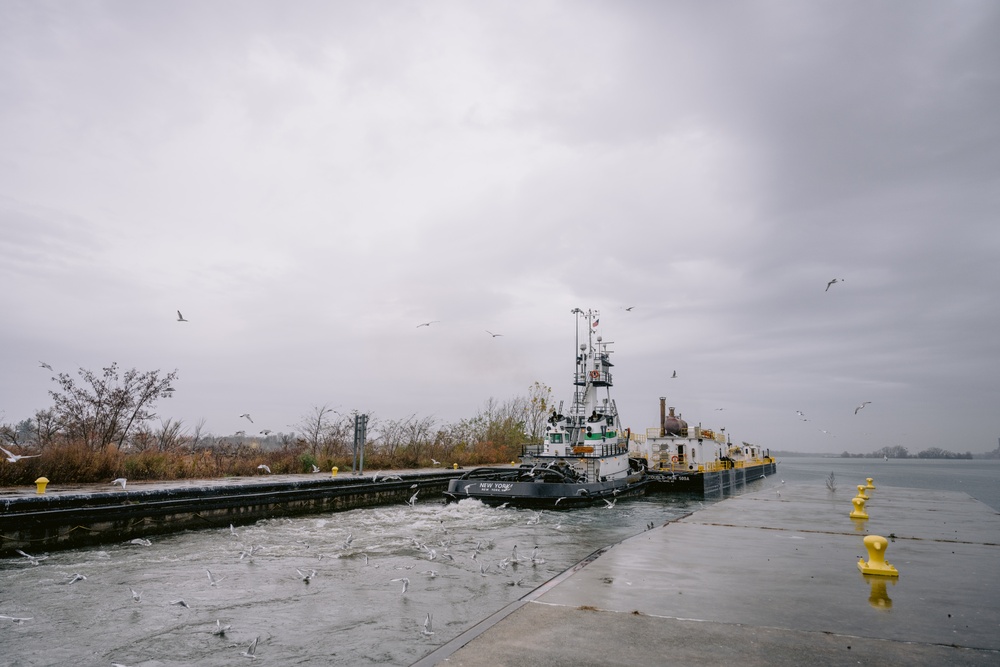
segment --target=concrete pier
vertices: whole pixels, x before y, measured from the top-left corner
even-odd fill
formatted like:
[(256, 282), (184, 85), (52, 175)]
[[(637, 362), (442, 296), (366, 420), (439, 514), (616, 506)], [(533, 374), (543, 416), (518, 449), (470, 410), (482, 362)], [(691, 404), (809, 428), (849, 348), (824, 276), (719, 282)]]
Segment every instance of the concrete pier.
[[(628, 665), (845, 665), (1000, 665), (1000, 514), (965, 494), (878, 486), (866, 501), (867, 521), (850, 519), (854, 486), (831, 492), (820, 485), (790, 485), (724, 500), (677, 521), (647, 531), (603, 551), (496, 614), (415, 664), (461, 667)], [(863, 575), (857, 565), (859, 559), (870, 559), (862, 541), (867, 534), (888, 538), (884, 559), (898, 569), (898, 577)]]
[(0, 556), (13, 554), (18, 549), (28, 551), (67, 548), (131, 539), (181, 530), (238, 525), (267, 518), (344, 510), (405, 501), (418, 491), (423, 499), (442, 494), (451, 478), (461, 474), (461, 470), (436, 469), (401, 471), (383, 474), (373, 483), (371, 475), (277, 475), (262, 477), (127, 484), (125, 489), (109, 485), (50, 486), (44, 495), (24, 489), (0, 489)]

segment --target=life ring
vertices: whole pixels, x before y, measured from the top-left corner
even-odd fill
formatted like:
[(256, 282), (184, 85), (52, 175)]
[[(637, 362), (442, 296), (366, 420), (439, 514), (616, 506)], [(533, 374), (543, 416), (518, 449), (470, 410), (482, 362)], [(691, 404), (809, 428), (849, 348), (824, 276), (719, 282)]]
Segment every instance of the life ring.
[(600, 376), (600, 372), (597, 370), (592, 370), (590, 373), (590, 378), (593, 380), (598, 380)]
[(672, 463), (676, 463), (678, 462), (678, 458), (676, 455), (671, 457), (671, 461)]

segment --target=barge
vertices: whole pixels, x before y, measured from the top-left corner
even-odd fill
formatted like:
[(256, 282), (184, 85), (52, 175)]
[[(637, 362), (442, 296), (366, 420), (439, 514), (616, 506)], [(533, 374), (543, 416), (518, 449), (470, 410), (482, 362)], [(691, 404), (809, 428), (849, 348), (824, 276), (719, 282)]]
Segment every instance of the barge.
[(734, 444), (724, 429), (715, 430), (698, 425), (690, 426), (672, 406), (667, 412), (665, 398), (660, 398), (660, 426), (648, 429), (644, 435), (634, 434), (630, 439), (630, 455), (641, 461), (647, 472), (652, 491), (696, 492), (708, 495), (727, 494), (740, 489), (747, 483), (775, 473), (777, 464), (766, 449), (748, 442)]

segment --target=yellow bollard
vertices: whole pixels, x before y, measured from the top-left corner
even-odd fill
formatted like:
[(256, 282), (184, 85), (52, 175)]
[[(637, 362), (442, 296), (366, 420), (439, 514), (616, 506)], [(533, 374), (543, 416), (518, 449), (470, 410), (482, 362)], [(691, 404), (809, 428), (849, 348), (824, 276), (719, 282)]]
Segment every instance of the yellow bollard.
[(36, 494), (45, 494), (47, 483), (48, 485), (49, 481), (46, 477), (41, 477), (36, 480)]
[(858, 568), (864, 574), (872, 574), (876, 575), (897, 577), (899, 573), (895, 567), (885, 561), (885, 551), (888, 544), (888, 540), (882, 536), (874, 535), (867, 535), (863, 541), (866, 549), (869, 555), (869, 559), (867, 562), (862, 559), (858, 560)]
[(456, 470), (460, 467), (458, 465), (457, 463), (453, 463), (453, 469)]
[(866, 500), (869, 499), (869, 498), (870, 497), (865, 494), (865, 488), (867, 488), (863, 485), (857, 485), (858, 492), (858, 496), (856, 497), (862, 498)]
[(332, 477), (336, 477), (338, 473), (338, 467), (334, 466), (332, 469)]
[(866, 478), (867, 483), (864, 489), (868, 489), (873, 490), (876, 488), (873, 484), (873, 478)]
[(853, 519), (868, 519), (869, 517), (865, 510), (865, 503), (866, 499), (859, 496), (852, 499), (853, 509), (849, 516)]

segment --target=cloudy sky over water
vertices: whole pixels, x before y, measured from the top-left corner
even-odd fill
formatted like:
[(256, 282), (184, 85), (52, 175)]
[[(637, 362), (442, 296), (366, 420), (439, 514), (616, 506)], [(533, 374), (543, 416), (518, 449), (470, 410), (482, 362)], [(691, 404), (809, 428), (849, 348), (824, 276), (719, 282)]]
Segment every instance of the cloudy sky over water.
[(0, 2), (0, 422), (17, 422), (50, 405), (51, 372), (108, 366), (179, 372), (175, 398), (159, 402), (158, 414), (222, 436), (250, 426), (237, 415), (249, 411), (257, 427), (286, 432), (317, 404), (394, 419), (415, 415), (447, 423), (475, 415), (488, 400), (524, 396), (535, 380), (550, 385), (557, 400), (570, 398), (576, 307), (600, 311), (599, 333), (614, 343), (615, 394), (624, 424), (638, 431), (657, 424), (660, 395), (688, 419), (779, 450), (870, 452), (886, 445), (982, 452), (996, 447), (1000, 426), (1000, 9), (996, 2), (599, 2), (18, 2)]

